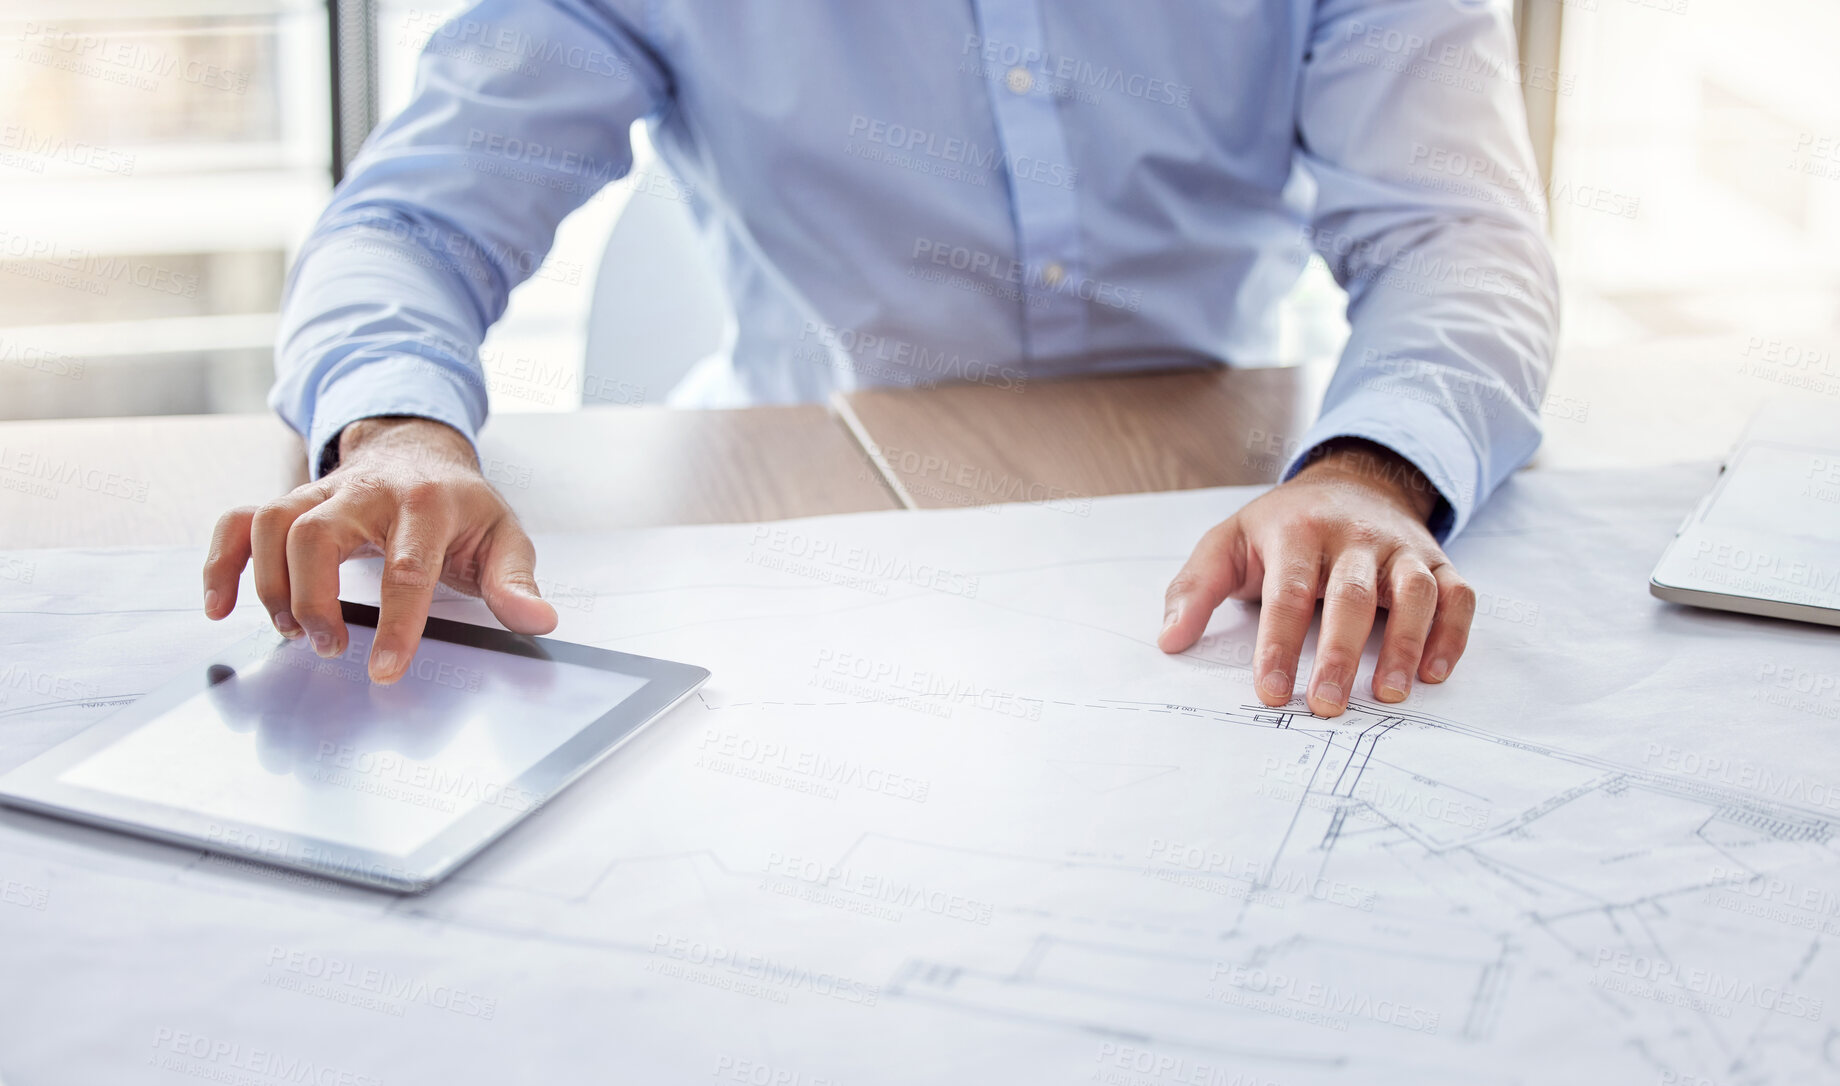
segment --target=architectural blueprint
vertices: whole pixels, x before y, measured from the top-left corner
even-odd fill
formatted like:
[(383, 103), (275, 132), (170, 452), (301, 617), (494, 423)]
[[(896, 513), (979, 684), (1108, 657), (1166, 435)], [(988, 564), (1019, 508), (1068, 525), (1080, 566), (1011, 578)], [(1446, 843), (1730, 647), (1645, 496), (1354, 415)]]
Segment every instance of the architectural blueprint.
[[(698, 663), (714, 672), (702, 691), (427, 895), (401, 897), (0, 810), (0, 1074), (8, 1082), (479, 1083), (1101, 1083), (1122, 1086), (1421, 1083), (1799, 1084), (1840, 1080), (1840, 654), (1836, 631), (1669, 606), (1646, 594), (1647, 571), (1715, 469), (1695, 466), (1623, 473), (1521, 473), (1450, 549), (1482, 600), (1469, 650), (1450, 682), (1390, 707), (1361, 699), (1333, 721), (1255, 703), (1248, 674), (1257, 611), (1230, 602), (1192, 652), (1169, 658), (1154, 648), (1163, 588), (1204, 529), (1258, 493), (1250, 489), (539, 539), (539, 580), (563, 616), (556, 637)], [(198, 615), (196, 550), (0, 554), (0, 770), (22, 763), (264, 620), (251, 592), (224, 625)], [(437, 614), (488, 622), (477, 601), (443, 597)], [(373, 592), (375, 567), (351, 564), (345, 594)]]

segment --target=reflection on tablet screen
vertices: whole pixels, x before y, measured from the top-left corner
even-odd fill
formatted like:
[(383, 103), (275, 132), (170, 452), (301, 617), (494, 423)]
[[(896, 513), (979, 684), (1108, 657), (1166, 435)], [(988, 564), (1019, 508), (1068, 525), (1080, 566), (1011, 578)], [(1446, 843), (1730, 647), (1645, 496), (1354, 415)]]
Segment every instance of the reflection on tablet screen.
[(424, 639), (408, 674), (394, 686), (374, 686), (364, 673), (373, 629), (352, 626), (350, 646), (340, 659), (320, 660), (303, 640), (279, 642), (271, 654), (243, 670), (212, 664), (206, 689), (63, 772), (60, 782), (193, 811), (215, 818), (405, 856), (484, 803), (525, 811), (538, 800), (515, 786), (523, 773), (646, 684), (641, 677)]

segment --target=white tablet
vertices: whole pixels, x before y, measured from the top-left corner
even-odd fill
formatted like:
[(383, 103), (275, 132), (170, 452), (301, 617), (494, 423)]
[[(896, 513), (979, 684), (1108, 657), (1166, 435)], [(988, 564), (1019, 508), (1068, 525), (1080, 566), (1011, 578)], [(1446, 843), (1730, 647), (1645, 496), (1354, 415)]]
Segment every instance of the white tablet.
[(304, 643), (264, 630), (0, 778), (0, 802), (118, 830), (393, 890), (418, 891), (433, 885), (702, 684), (709, 672), (698, 667), (431, 618), (409, 672), (390, 687), (371, 684), (365, 670), (378, 609), (344, 602), (351, 643), (341, 658), (322, 660)]
[(1651, 575), (1650, 592), (1663, 600), (1708, 608), (1840, 626), (1840, 568), (1835, 545), (1840, 538), (1840, 408), (1806, 399), (1778, 398), (1760, 407), (1725, 463), (1712, 490), (1685, 519)]

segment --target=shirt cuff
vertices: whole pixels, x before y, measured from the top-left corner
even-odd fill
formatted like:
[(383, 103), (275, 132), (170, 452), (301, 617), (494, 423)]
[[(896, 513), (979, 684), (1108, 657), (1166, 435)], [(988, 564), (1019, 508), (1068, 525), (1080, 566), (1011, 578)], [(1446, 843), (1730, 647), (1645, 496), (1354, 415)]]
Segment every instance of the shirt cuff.
[(472, 388), (464, 378), (428, 359), (411, 356), (397, 356), (370, 361), (325, 385), (316, 400), (307, 440), (309, 472), (316, 480), (337, 463), (337, 440), (345, 427), (361, 419), (382, 416), (414, 416), (441, 422), (460, 432), (473, 448), (474, 457), (478, 459), (477, 430), (484, 423), (485, 390)]
[(1439, 493), (1440, 500), (1426, 523), (1441, 545), (1460, 532), (1471, 517), (1478, 502), (1481, 461), (1464, 430), (1439, 407), (1388, 395), (1385, 416), (1358, 401), (1344, 402), (1325, 412), (1305, 435), (1280, 478), (1289, 481), (1311, 458), (1311, 454), (1324, 443), (1339, 438), (1359, 438), (1384, 446), (1415, 466)]

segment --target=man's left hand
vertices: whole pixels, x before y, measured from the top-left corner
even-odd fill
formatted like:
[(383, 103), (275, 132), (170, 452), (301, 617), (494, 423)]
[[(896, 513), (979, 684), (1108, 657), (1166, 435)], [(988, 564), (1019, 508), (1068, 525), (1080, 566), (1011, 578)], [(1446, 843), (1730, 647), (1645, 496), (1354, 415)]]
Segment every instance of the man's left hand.
[(1306, 699), (1312, 714), (1335, 717), (1346, 709), (1365, 645), (1381, 607), (1387, 611), (1383, 643), (1372, 680), (1373, 693), (1381, 702), (1399, 702), (1409, 694), (1413, 675), (1430, 684), (1444, 681), (1464, 651), (1476, 604), (1474, 591), (1461, 579), (1425, 524), (1439, 496), (1419, 470), (1390, 450), (1370, 442), (1344, 439), (1330, 444), (1291, 479), (1258, 498), (1208, 532), (1168, 588), (1159, 648), (1175, 654), (1197, 642), (1216, 608), (1227, 598), (1262, 600), (1253, 664), (1256, 690), (1263, 704), (1280, 707), (1292, 698), (1301, 650), (1319, 598), (1323, 600), (1322, 628)]

